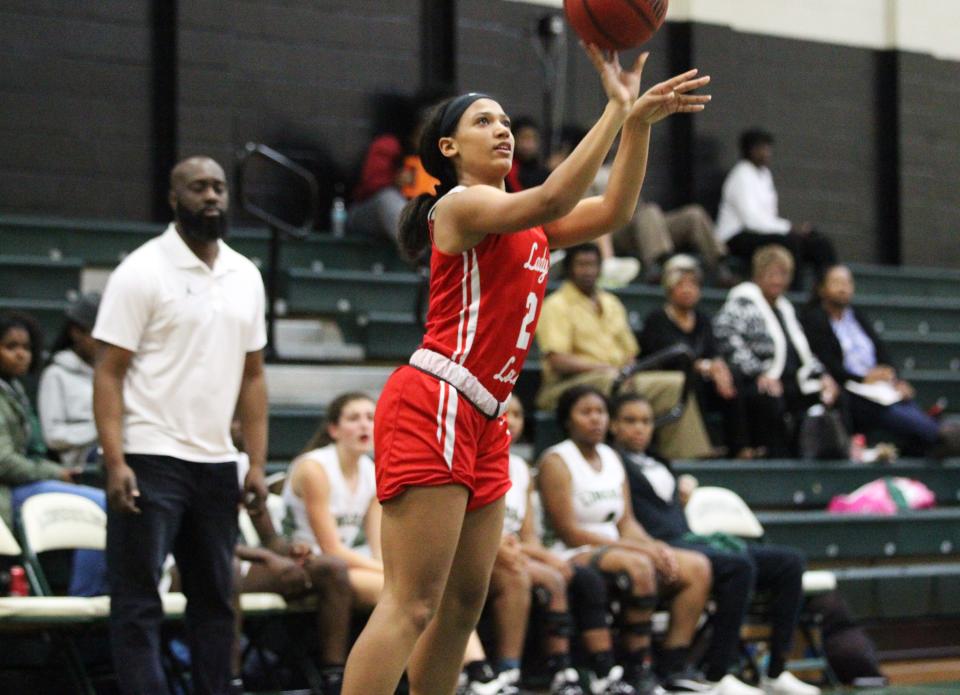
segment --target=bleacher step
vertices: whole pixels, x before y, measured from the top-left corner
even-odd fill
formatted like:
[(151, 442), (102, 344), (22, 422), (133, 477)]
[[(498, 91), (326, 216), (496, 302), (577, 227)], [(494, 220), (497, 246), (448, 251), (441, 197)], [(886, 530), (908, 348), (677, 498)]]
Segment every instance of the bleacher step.
[(387, 379), (394, 370), (394, 366), (330, 365), (294, 365), (272, 364), (267, 366), (268, 397), (271, 405), (283, 405), (323, 407), (339, 394), (346, 391), (362, 391), (378, 398)]
[(276, 325), (276, 354), (280, 359), (350, 362), (359, 362), (364, 360), (365, 352), (362, 345), (346, 342), (340, 328), (335, 321), (320, 319), (278, 319)]

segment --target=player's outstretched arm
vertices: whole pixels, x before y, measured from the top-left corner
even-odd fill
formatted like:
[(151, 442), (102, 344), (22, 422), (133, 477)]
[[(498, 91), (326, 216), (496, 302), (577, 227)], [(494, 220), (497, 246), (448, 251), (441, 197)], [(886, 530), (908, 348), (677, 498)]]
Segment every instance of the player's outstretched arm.
[[(448, 198), (436, 208), (435, 239), (446, 239), (442, 246), (447, 253), (463, 251), (476, 245), (488, 234), (512, 233), (549, 222), (569, 213), (577, 204), (593, 181), (623, 124), (637, 101), (642, 70), (648, 54), (642, 54), (630, 70), (621, 67), (617, 53), (605, 54), (594, 46), (585, 46), (586, 50), (601, 79), (608, 101), (602, 115), (566, 160), (554, 170), (543, 184), (517, 193), (507, 193), (490, 185), (473, 185), (461, 194)], [(449, 243), (452, 235), (458, 243)]]
[(646, 172), (651, 125), (675, 113), (693, 113), (702, 111), (711, 99), (710, 95), (690, 93), (710, 82), (710, 76), (697, 77), (697, 70), (693, 69), (651, 87), (633, 106), (623, 128), (620, 147), (614, 162), (608, 186), (604, 194), (582, 200), (570, 213), (545, 227), (552, 248), (561, 248), (589, 241), (626, 225), (635, 211)]

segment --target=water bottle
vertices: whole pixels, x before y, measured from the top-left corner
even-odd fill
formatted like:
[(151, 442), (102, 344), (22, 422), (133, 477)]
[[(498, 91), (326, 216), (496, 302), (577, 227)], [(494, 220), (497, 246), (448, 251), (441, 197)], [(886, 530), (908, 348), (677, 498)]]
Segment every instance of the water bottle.
[(10, 578), (9, 591), (9, 596), (20, 596), (22, 597), (29, 596), (29, 588), (26, 577), (24, 567), (15, 564), (9, 571)]
[(854, 434), (850, 439), (850, 449), (849, 458), (852, 463), (863, 463), (864, 459), (864, 452), (866, 448), (866, 438), (864, 434)]
[(343, 188), (341, 184), (336, 187), (336, 194), (332, 202), (330, 214), (330, 226), (332, 234), (335, 238), (341, 238), (345, 236), (347, 217), (347, 212), (345, 200), (343, 194)]

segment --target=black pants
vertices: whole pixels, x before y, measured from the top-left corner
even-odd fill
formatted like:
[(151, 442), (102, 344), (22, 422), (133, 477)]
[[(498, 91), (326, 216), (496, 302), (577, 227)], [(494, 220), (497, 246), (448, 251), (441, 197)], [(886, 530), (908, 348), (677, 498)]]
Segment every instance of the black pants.
[(199, 695), (225, 695), (231, 674), (231, 648), (234, 638), (234, 613), (232, 603), (232, 554), (237, 535), (239, 489), (235, 463), (195, 463), (164, 456), (129, 455), (125, 458), (137, 477), (140, 514), (121, 514), (108, 510), (107, 560), (111, 594), (110, 630), (114, 661), (121, 692), (127, 695), (152, 695), (169, 692), (161, 665), (160, 634), (163, 611), (157, 588), (164, 559), (172, 550), (178, 567), (187, 604), (185, 619), (191, 655), (193, 690)]
[(745, 401), (739, 394), (732, 399), (725, 399), (718, 394), (715, 383), (697, 375), (694, 382), (694, 390), (702, 412), (707, 413), (717, 413), (722, 417), (723, 437), (722, 443), (727, 447), (729, 456), (734, 456), (743, 448), (751, 445), (749, 435), (748, 415)]
[(939, 423), (925, 412), (912, 400), (899, 402), (889, 406), (884, 406), (850, 393), (848, 399), (852, 432), (868, 432), (877, 428), (882, 428), (904, 439), (900, 446), (906, 455), (921, 456), (926, 455), (939, 439)]
[(717, 550), (705, 544), (692, 544), (677, 541), (673, 545), (703, 552), (710, 560), (713, 573), (713, 594), (716, 604), (716, 611), (712, 618), (713, 633), (710, 645), (705, 656), (705, 674), (711, 680), (719, 680), (737, 663), (741, 628), (754, 592), (763, 592), (769, 594), (771, 633), (768, 675), (776, 678), (782, 671), (798, 621), (803, 599), (802, 580), (805, 564), (803, 557), (795, 549), (767, 544), (749, 544), (744, 553), (732, 553)]
[(765, 448), (769, 458), (786, 458), (798, 456), (798, 440), (799, 428), (807, 409), (819, 401), (819, 394), (802, 394), (796, 384), (796, 375), (786, 375), (780, 379), (784, 388), (782, 397), (775, 397), (759, 392), (755, 380), (739, 379), (737, 383), (738, 395), (746, 416), (745, 437), (748, 446)]
[(836, 262), (837, 256), (832, 242), (826, 237), (814, 230), (805, 235), (792, 232), (785, 234), (765, 234), (743, 230), (727, 241), (727, 246), (730, 253), (745, 260), (749, 264), (755, 251), (759, 248), (771, 244), (778, 244), (786, 248), (793, 258), (795, 267), (793, 289), (797, 290), (802, 288), (802, 269), (806, 263), (812, 265), (816, 276), (819, 279), (827, 269)]

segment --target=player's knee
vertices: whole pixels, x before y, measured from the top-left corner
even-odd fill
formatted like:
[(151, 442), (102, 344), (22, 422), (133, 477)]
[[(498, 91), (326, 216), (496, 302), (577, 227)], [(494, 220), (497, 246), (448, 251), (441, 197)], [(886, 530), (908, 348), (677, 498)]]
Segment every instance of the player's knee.
[(688, 562), (691, 581), (697, 585), (705, 587), (708, 590), (712, 580), (712, 569), (709, 559), (704, 555), (700, 553), (692, 553)]
[(524, 570), (511, 573), (507, 581), (507, 585), (511, 591), (521, 594), (528, 595), (532, 588), (532, 580), (530, 574)]
[(417, 634), (421, 634), (427, 628), (437, 611), (439, 601), (429, 598), (424, 598), (415, 599), (406, 603), (402, 608), (402, 610), (408, 623)]
[(655, 593), (657, 589), (656, 578), (656, 570), (651, 560), (643, 555), (635, 554), (630, 557), (628, 564), (627, 571), (631, 580), (634, 595), (647, 595)]
[(551, 569), (543, 574), (540, 583), (552, 596), (565, 596), (567, 591), (567, 582), (563, 576), (559, 571)]
[(349, 595), (351, 591), (351, 584), (347, 564), (341, 559), (329, 556), (321, 557), (312, 557), (308, 560), (307, 569), (312, 583), (327, 593), (335, 595)]
[(449, 603), (452, 610), (459, 616), (465, 616), (469, 620), (476, 620), (474, 616), (478, 616), (484, 605), (488, 594), (487, 586), (482, 581), (463, 586), (452, 591), (448, 588), (445, 601)]

